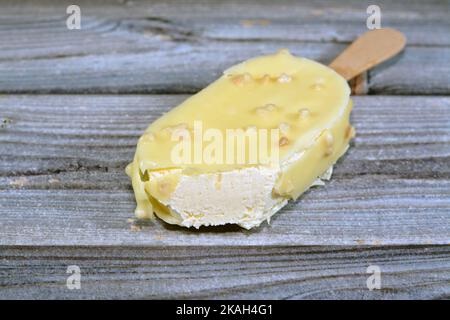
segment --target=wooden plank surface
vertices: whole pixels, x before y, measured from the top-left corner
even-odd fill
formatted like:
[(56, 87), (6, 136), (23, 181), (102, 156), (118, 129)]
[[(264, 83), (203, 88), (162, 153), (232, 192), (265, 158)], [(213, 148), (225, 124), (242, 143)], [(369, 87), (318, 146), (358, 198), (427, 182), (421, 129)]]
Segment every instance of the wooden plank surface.
[[(383, 248), (351, 247), (279, 247), (207, 248), (194, 246), (187, 248), (132, 248), (120, 247), (106, 248), (28, 247), (10, 247), (0, 250), (0, 298), (7, 299), (80, 299), (86, 298), (105, 299), (170, 299), (174, 298), (221, 299), (369, 299), (450, 299), (450, 246), (389, 247)], [(67, 268), (70, 264), (79, 266), (81, 273), (81, 290), (70, 290), (66, 288)], [(366, 274), (367, 266), (379, 266), (381, 273), (381, 289), (370, 291), (365, 284), (370, 274)]]
[[(144, 2), (137, 1), (121, 3), (116, 1), (79, 2), (82, 12), (82, 30), (67, 30), (65, 25), (67, 1), (42, 1), (18, 5), (14, 2), (2, 0), (0, 6), (0, 92), (9, 93), (94, 93), (176, 93), (196, 92), (217, 77), (227, 67), (252, 56), (271, 53), (282, 47), (286, 47), (296, 54), (328, 63), (359, 34), (366, 31), (367, 7), (370, 2), (352, 1), (339, 2), (329, 1), (238, 2), (218, 1), (205, 3), (201, 1), (177, 2), (156, 1)], [(450, 53), (448, 1), (421, 2), (421, 1), (381, 2), (383, 26), (399, 28), (408, 37), (408, 46), (402, 57), (378, 67), (369, 73), (368, 91), (375, 94), (450, 94)]]
[[(372, 1), (290, 0), (275, 1), (127, 0), (76, 1), (82, 11), (82, 29), (70, 31), (66, 28), (66, 7), (73, 2), (52, 0), (26, 1), (0, 0), (0, 298), (203, 298), (291, 299), (314, 298), (379, 299), (399, 298), (416, 299), (450, 299), (450, 104), (450, 74), (449, 1), (376, 1), (382, 11), (382, 26), (397, 28), (406, 34), (409, 43), (403, 54), (369, 72), (360, 85), (369, 96), (356, 97), (352, 120), (357, 130), (357, 137), (347, 155), (336, 164), (333, 180), (325, 186), (314, 188), (277, 214), (270, 224), (251, 231), (231, 226), (194, 231), (168, 225), (160, 221), (142, 222), (133, 220), (134, 199), (129, 180), (123, 169), (132, 158), (137, 138), (150, 122), (186, 98), (182, 93), (196, 92), (220, 75), (223, 69), (246, 58), (287, 47), (295, 54), (328, 63), (358, 35), (366, 31), (367, 7)], [(382, 290), (369, 291), (366, 286), (368, 265), (378, 265), (382, 272)], [(67, 265), (79, 265), (82, 273), (82, 290), (67, 290)], [(113, 95), (109, 93), (147, 93), (151, 95)], [(69, 95), (65, 93), (89, 93), (93, 95)]]
[(0, 150), (0, 223), (0, 245), (142, 245), (155, 246), (168, 245), (181, 246), (202, 244), (235, 246), (256, 245), (348, 245), (449, 244), (450, 233), (450, 97), (405, 97), (371, 96), (356, 97), (352, 121), (356, 127), (357, 137), (351, 149), (336, 165), (333, 179), (324, 187), (314, 188), (276, 215), (271, 224), (252, 231), (244, 231), (237, 226), (210, 228), (196, 231), (167, 225), (159, 220), (150, 223), (130, 222), (135, 203), (129, 180), (124, 173), (124, 167), (132, 158), (138, 136), (152, 120), (184, 99), (184, 95), (110, 96), (94, 95), (90, 96), (68, 95), (36, 96), (32, 95), (16, 96), (4, 96), (0, 99), (2, 112), (10, 121), (0, 132)]

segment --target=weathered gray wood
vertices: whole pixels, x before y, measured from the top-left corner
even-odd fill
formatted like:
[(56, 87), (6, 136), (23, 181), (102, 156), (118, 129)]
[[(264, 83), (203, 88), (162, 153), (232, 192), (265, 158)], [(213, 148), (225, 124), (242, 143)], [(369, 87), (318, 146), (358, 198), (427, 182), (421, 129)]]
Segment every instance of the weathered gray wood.
[[(133, 193), (123, 168), (132, 157), (137, 137), (150, 122), (186, 97), (181, 95), (131, 96), (34, 96), (0, 95), (0, 298), (202, 298), (292, 299), (315, 298), (378, 299), (400, 298), (429, 299), (450, 298), (450, 109), (450, 97), (356, 97), (353, 118), (358, 135), (351, 150), (336, 166), (333, 180), (324, 187), (313, 189), (279, 213), (271, 224), (249, 232), (233, 226), (192, 231), (166, 225), (160, 221), (138, 222), (131, 219), (134, 206)], [(225, 67), (249, 57), (272, 52), (281, 47), (289, 47), (293, 53), (328, 63), (355, 37), (365, 31), (366, 9), (371, 1), (249, 1), (166, 1), (76, 1), (82, 10), (82, 30), (70, 31), (65, 28), (65, 8), (73, 2), (52, 0), (26, 1), (0, 0), (0, 92), (7, 93), (115, 93), (196, 92), (218, 76)], [(369, 72), (366, 92), (374, 94), (450, 94), (450, 50), (448, 1), (403, 1), (376, 1), (382, 10), (382, 27), (395, 27), (407, 34), (408, 46), (401, 56)], [(71, 291), (65, 287), (67, 265), (79, 265), (82, 272), (82, 289)], [(382, 272), (382, 290), (369, 291), (366, 286), (368, 265), (378, 265)]]
[[(148, 125), (158, 117), (188, 97), (184, 95), (119, 95), (91, 95), (87, 96), (71, 95), (2, 95), (0, 99), (1, 116), (10, 119), (10, 123), (0, 130), (1, 156), (0, 176), (36, 175), (81, 170), (105, 171), (112, 168), (123, 168), (132, 159), (138, 137)], [(407, 177), (434, 178), (437, 174), (442, 178), (448, 178), (448, 158), (450, 154), (449, 118), (450, 110), (450, 97), (395, 97), (369, 96), (353, 98), (355, 106), (351, 117), (358, 131), (355, 146), (343, 162), (336, 170), (344, 175), (368, 173)], [(353, 163), (349, 168), (346, 163)]]
[[(81, 7), (84, 27), (73, 36), (84, 32), (88, 35), (98, 32), (119, 31), (156, 36), (177, 40), (189, 38), (220, 40), (242, 40), (255, 41), (287, 40), (321, 42), (350, 42), (361, 33), (367, 31), (366, 21), (369, 15), (366, 11), (368, 6), (374, 3), (369, 1), (351, 0), (337, 2), (330, 0), (326, 1), (308, 0), (299, 1), (291, 0), (272, 1), (234, 0), (229, 1), (219, 0), (208, 1), (196, 0), (178, 1), (174, 0), (130, 1), (98, 1), (80, 0), (76, 3)], [(419, 1), (399, 0), (395, 1), (377, 1), (382, 13), (382, 27), (396, 28), (405, 33), (411, 45), (434, 45), (439, 46), (450, 45), (450, 40), (447, 35), (450, 24), (448, 20), (448, 1)], [(65, 8), (72, 2), (55, 0), (45, 1), (22, 1), (19, 7), (14, 0), (1, 0), (2, 9), (0, 18), (3, 23), (1, 29), (9, 31), (8, 39), (12, 39), (16, 35), (29, 39), (33, 36), (42, 37), (47, 41), (59, 41), (75, 47), (75, 43), (64, 37), (67, 33), (60, 27), (65, 27)], [(23, 40), (17, 39), (13, 44), (19, 48)], [(51, 36), (57, 37), (52, 40)]]
[[(157, 49), (135, 53), (89, 54), (88, 55), (24, 60), (8, 60), (0, 62), (0, 92), (9, 93), (173, 93), (197, 92), (219, 77), (226, 68), (243, 60), (259, 55), (272, 53), (283, 47), (288, 47), (294, 54), (317, 60), (326, 64), (346, 47), (341, 44), (258, 42), (210, 42), (196, 44), (184, 43), (166, 48), (162, 46)], [(387, 94), (450, 94), (450, 67), (447, 62), (450, 58), (450, 48), (423, 47), (409, 47), (403, 54), (369, 72), (368, 93)]]
[[(450, 95), (450, 64), (446, 62), (450, 60), (450, 48), (434, 48), (418, 47), (414, 48), (408, 47), (401, 55), (373, 69), (369, 74), (369, 93), (376, 94), (402, 94), (406, 93), (419, 94), (428, 94), (432, 93), (446, 95)], [(435, 68), (440, 68), (439, 73), (434, 71)]]
[[(65, 26), (65, 3), (54, 1), (17, 6), (3, 0), (0, 6), (0, 92), (20, 93), (29, 92), (69, 92), (74, 93), (97, 92), (153, 93), (158, 92), (196, 92), (216, 78), (226, 67), (249, 57), (273, 52), (281, 47), (288, 47), (296, 54), (328, 63), (354, 38), (366, 30), (367, 3), (358, 1), (326, 2), (266, 1), (262, 3), (221, 1), (204, 3), (200, 1), (168, 3), (162, 1), (117, 3), (111, 2), (79, 3), (83, 15), (82, 30), (68, 31)], [(389, 94), (450, 94), (449, 65), (450, 53), (448, 31), (448, 1), (425, 2), (412, 2), (388, 2), (380, 4), (383, 11), (383, 25), (398, 28), (406, 33), (410, 45), (403, 56), (373, 71), (373, 77), (369, 74), (369, 92)]]
[(0, 99), (2, 114), (11, 120), (0, 132), (0, 245), (194, 245), (200, 244), (240, 246), (247, 245), (450, 244), (450, 97), (389, 97), (377, 96), (355, 97), (353, 120), (357, 130), (357, 139), (348, 154), (337, 164), (333, 179), (327, 186), (313, 189), (276, 215), (271, 225), (248, 232), (234, 226), (193, 231), (167, 225), (158, 220), (148, 223), (129, 222), (134, 206), (133, 193), (123, 168), (132, 158), (137, 138), (148, 124), (163, 112), (183, 100), (186, 96), (70, 96), (4, 96)]
[[(8, 247), (0, 249), (0, 299), (77, 299), (81, 298), (112, 299), (169, 299), (173, 298), (222, 299), (381, 299), (448, 299), (450, 295), (450, 246), (380, 247), (376, 248), (358, 247), (279, 247), (209, 248), (194, 246), (187, 248), (172, 247), (144, 248), (114, 247), (110, 248), (34, 247)], [(81, 290), (69, 290), (66, 286), (68, 265), (78, 265), (81, 270)], [(377, 265), (381, 271), (381, 289), (370, 291), (365, 284), (369, 275), (365, 272), (370, 265)]]

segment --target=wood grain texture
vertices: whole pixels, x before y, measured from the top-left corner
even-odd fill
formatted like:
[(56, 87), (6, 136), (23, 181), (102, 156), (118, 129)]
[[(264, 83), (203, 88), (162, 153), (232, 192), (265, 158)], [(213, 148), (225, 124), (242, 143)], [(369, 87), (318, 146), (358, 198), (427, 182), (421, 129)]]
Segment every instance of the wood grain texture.
[(197, 231), (167, 225), (158, 220), (147, 223), (130, 221), (135, 204), (129, 180), (124, 173), (124, 167), (132, 159), (137, 138), (147, 125), (158, 116), (184, 99), (184, 95), (125, 96), (78, 95), (26, 96), (3, 96), (0, 100), (2, 112), (11, 121), (0, 133), (0, 219), (0, 245), (146, 245), (150, 246), (173, 245), (224, 245), (229, 246), (270, 245), (441, 244), (450, 244), (450, 97), (398, 97), (376, 96), (355, 97), (355, 105), (352, 120), (358, 132), (352, 149), (337, 163), (332, 181), (324, 187), (314, 188), (276, 215), (271, 224), (248, 232), (234, 226), (204, 229)]
[[(294, 53), (328, 64), (356, 37), (366, 31), (367, 7), (372, 1), (290, 0), (237, 0), (223, 1), (123, 0), (75, 1), (82, 9), (82, 29), (70, 31), (66, 28), (66, 8), (72, 1), (41, 0), (31, 1), (0, 0), (0, 299), (42, 298), (59, 299), (113, 298), (286, 299), (321, 298), (336, 299), (450, 299), (450, 115), (450, 50), (448, 1), (376, 1), (382, 11), (382, 27), (396, 28), (406, 34), (408, 46), (401, 55), (369, 72), (353, 84), (356, 93), (373, 95), (354, 98), (355, 106), (352, 119), (358, 133), (353, 146), (335, 167), (332, 181), (323, 187), (314, 188), (276, 215), (270, 224), (251, 231), (232, 226), (204, 229), (197, 231), (167, 225), (160, 221), (142, 222), (133, 220), (134, 197), (123, 167), (132, 159), (138, 137), (149, 123), (187, 97), (176, 93), (195, 93), (220, 75), (223, 69), (241, 60), (287, 47)], [(382, 272), (382, 290), (369, 291), (366, 286), (368, 265), (378, 265)], [(82, 274), (82, 290), (67, 290), (67, 265), (80, 265)], [(168, 93), (164, 95), (129, 95), (125, 93)], [(13, 95), (18, 93), (40, 93), (36, 95)], [(65, 93), (88, 93), (93, 95), (71, 95)], [(101, 93), (120, 93), (125, 95), (105, 95)], [(64, 93), (50, 96), (41, 93)]]
[[(194, 246), (187, 248), (166, 247), (152, 248), (137, 248), (115, 247), (111, 248), (33, 247), (8, 247), (0, 250), (0, 299), (84, 299), (88, 298), (103, 299), (187, 299), (358, 299), (450, 299), (450, 246), (387, 247), (383, 248), (351, 247), (279, 247), (207, 248)], [(69, 290), (66, 286), (68, 265), (78, 265), (81, 271), (81, 290)], [(371, 275), (365, 272), (370, 265), (377, 265), (381, 271), (381, 290), (368, 291), (366, 284), (367, 278)]]
[[(243, 2), (215, 1), (211, 2), (195, 1), (178, 2), (154, 1), (148, 2), (134, 1), (130, 2), (100, 1), (93, 4), (83, 1), (79, 2), (83, 17), (81, 30), (67, 30), (65, 25), (67, 1), (54, 1), (32, 2), (18, 6), (13, 2), (2, 0), (0, 6), (0, 92), (9, 93), (175, 93), (196, 92), (219, 76), (226, 67), (253, 56), (273, 52), (282, 47), (287, 47), (295, 54), (328, 63), (360, 34), (366, 31), (367, 7), (370, 2), (352, 1), (339, 2), (323, 1)], [(379, 67), (369, 73), (368, 93), (383, 94), (450, 94), (449, 64), (450, 53), (448, 10), (448, 1), (420, 2), (389, 2), (381, 2), (383, 26), (396, 28), (406, 34), (409, 46), (402, 56)]]

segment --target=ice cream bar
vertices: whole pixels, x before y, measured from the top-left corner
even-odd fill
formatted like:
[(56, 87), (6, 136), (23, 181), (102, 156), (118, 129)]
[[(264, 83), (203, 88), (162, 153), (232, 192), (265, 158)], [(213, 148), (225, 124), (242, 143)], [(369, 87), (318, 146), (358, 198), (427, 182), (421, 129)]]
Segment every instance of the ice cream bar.
[(258, 226), (268, 219), (291, 200), (295, 200), (310, 187), (330, 178), (333, 165), (346, 151), (355, 132), (349, 121), (352, 105), (349, 86), (345, 80), (331, 68), (311, 60), (291, 55), (287, 50), (283, 49), (274, 54), (253, 58), (227, 69), (220, 78), (158, 119), (149, 126), (139, 140), (133, 162), (127, 168), (127, 174), (131, 177), (137, 203), (136, 214), (137, 218), (152, 218), (155, 214), (168, 223), (188, 227), (212, 226), (227, 224), (237, 224), (247, 229)]

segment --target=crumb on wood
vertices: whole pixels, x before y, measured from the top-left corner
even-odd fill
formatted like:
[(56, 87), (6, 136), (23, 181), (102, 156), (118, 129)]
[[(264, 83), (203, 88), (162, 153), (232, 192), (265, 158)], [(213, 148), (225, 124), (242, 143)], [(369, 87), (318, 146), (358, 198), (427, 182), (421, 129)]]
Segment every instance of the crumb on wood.
[(141, 227), (138, 226), (133, 224), (132, 226), (131, 224), (130, 230), (133, 232), (137, 232), (141, 231)]
[(154, 240), (160, 240), (158, 241), (164, 240), (164, 236), (161, 234), (157, 234), (153, 236)]
[(11, 186), (21, 188), (29, 184), (29, 180), (25, 177), (22, 177), (8, 181)]
[(58, 179), (52, 178), (48, 180), (49, 184), (56, 184), (60, 183), (60, 180)]
[(242, 20), (241, 19), (240, 24), (245, 27), (262, 26), (266, 26), (270, 24), (271, 22), (270, 20), (266, 19), (245, 19), (247, 20)]

